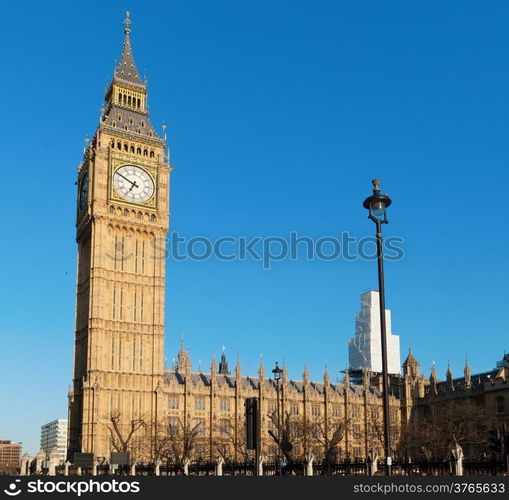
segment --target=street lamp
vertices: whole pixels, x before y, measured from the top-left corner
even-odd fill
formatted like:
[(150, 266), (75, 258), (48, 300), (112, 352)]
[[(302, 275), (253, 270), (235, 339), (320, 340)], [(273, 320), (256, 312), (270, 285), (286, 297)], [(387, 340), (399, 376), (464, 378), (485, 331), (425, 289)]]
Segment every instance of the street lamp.
[(391, 452), (390, 417), (388, 386), (387, 340), (386, 335), (385, 301), (383, 259), (382, 234), (381, 225), (388, 223), (386, 214), (386, 210), (391, 204), (391, 199), (386, 195), (380, 194), (380, 179), (372, 179), (373, 189), (373, 195), (365, 199), (363, 203), (364, 208), (369, 210), (369, 217), (376, 225), (377, 254), (378, 270), (379, 294), (380, 321), (381, 331), (382, 367), (383, 397), (384, 433), (384, 442), (386, 462), (386, 475), (391, 475), (391, 467), (392, 463)]
[(279, 463), (281, 459), (281, 437), (280, 426), (281, 428), (280, 419), (279, 384), (283, 371), (278, 365), (278, 361), (276, 361), (276, 365), (272, 372), (274, 376), (274, 379), (276, 383), (276, 393), (277, 401), (276, 405), (277, 419), (277, 433), (278, 455), (277, 460), (279, 468), (279, 475), (281, 475), (281, 467)]

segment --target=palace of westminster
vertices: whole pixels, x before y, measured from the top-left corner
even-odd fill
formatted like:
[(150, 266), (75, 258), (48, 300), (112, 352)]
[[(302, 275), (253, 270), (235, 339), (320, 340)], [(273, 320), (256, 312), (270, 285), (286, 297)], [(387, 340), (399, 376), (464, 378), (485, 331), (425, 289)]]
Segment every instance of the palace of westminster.
[[(168, 427), (194, 433), (191, 457), (212, 458), (220, 452), (237, 460), (243, 459), (245, 452), (245, 399), (259, 397), (261, 454), (268, 457), (277, 455), (277, 446), (269, 431), (276, 432), (278, 425), (273, 417), (278, 406), (282, 427), (289, 421), (311, 423), (307, 450), (320, 457), (321, 449), (341, 425), (345, 431), (338, 445), (339, 457), (363, 458), (375, 446), (383, 453), (379, 431), (382, 420), (381, 378), (376, 369), (346, 374), (341, 384), (332, 381), (326, 369), (321, 382), (310, 381), (306, 367), (300, 381), (290, 380), (283, 365), (280, 379), (276, 382), (261, 363), (256, 377), (243, 376), (240, 361), (230, 372), (224, 351), (218, 365), (212, 358), (209, 373), (193, 372), (189, 355), (182, 343), (176, 364), (167, 370), (164, 360), (165, 260), (154, 258), (153, 252), (165, 241), (169, 227), (170, 157), (165, 140), (154, 129), (148, 117), (146, 84), (140, 77), (132, 56), (129, 15), (125, 22), (125, 37), (122, 56), (105, 96), (105, 106), (97, 131), (86, 147), (83, 160), (78, 168), (77, 231), (78, 255), (76, 297), (76, 314), (73, 382), (69, 394), (69, 457), (75, 452), (87, 452), (103, 457), (120, 450), (113, 442), (120, 441), (139, 460), (148, 459), (141, 442), (152, 439)], [(505, 355), (495, 369), (479, 375), (472, 375), (466, 363), (463, 378), (454, 379), (449, 369), (444, 383), (439, 381), (434, 368), (429, 379), (422, 375), (417, 361), (410, 351), (403, 365), (403, 374), (399, 375), (399, 365), (391, 377), (391, 419), (396, 434), (426, 409), (441, 401), (473, 398), (505, 420), (509, 419), (509, 356)]]

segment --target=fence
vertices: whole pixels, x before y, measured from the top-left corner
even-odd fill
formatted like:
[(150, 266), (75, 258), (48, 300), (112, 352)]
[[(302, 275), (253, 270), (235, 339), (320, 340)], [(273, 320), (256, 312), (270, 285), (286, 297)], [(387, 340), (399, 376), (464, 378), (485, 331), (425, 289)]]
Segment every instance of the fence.
[[(400, 463), (395, 462), (392, 466), (392, 474), (395, 475), (418, 476), (448, 476), (453, 474), (454, 466), (451, 461), (430, 461), (428, 462)], [(377, 468), (384, 474), (386, 470), (386, 465), (382, 463)]]
[[(145, 463), (136, 464), (135, 468), (124, 466), (113, 468), (107, 464), (97, 465), (95, 471), (90, 468), (78, 468), (71, 465), (67, 467), (61, 465), (56, 468), (56, 475), (117, 475), (130, 475), (134, 472), (137, 476), (151, 476), (157, 474), (157, 468), (154, 464)], [(437, 462), (427, 461), (429, 462), (393, 463), (392, 468), (392, 475), (416, 476), (414, 475), (433, 476), (453, 475), (454, 467), (453, 461), (443, 461)], [(314, 476), (336, 476), (369, 475), (369, 469), (367, 463), (346, 461), (337, 463), (313, 463), (312, 470)], [(164, 464), (159, 466), (158, 475), (163, 476), (212, 476), (217, 474), (217, 464), (210, 462), (191, 462), (186, 469), (182, 464)], [(507, 474), (507, 463), (503, 461), (473, 461), (463, 460), (463, 472), (464, 476), (481, 475), (500, 475)], [(282, 466), (275, 462), (268, 462), (263, 464), (263, 476), (298, 476), (305, 475), (308, 471), (308, 464), (304, 462), (288, 463)], [(222, 476), (256, 476), (256, 470), (255, 463), (237, 463), (227, 462), (222, 465)], [(385, 464), (379, 463), (378, 468), (379, 474), (384, 474), (386, 469)]]

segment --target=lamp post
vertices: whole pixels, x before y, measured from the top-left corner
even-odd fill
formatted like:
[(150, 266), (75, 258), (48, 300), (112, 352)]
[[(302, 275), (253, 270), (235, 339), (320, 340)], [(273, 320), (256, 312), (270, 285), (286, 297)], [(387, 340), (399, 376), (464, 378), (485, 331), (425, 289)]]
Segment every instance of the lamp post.
[(276, 360), (276, 365), (272, 372), (274, 376), (274, 379), (276, 383), (276, 396), (277, 400), (276, 404), (277, 424), (277, 434), (278, 454), (277, 461), (279, 469), (279, 475), (281, 475), (281, 468), (280, 464), (281, 456), (281, 434), (280, 427), (281, 429), (280, 416), (279, 388), (279, 384), (283, 370), (278, 366), (278, 362)]
[(384, 280), (383, 259), (382, 234), (381, 226), (388, 223), (386, 215), (386, 210), (391, 204), (391, 199), (386, 195), (380, 194), (380, 179), (372, 179), (373, 189), (373, 194), (364, 200), (363, 207), (369, 210), (369, 217), (376, 225), (377, 254), (378, 270), (379, 294), (380, 321), (381, 333), (382, 367), (383, 397), (384, 435), (384, 443), (386, 463), (386, 475), (391, 475), (391, 467), (392, 463), (391, 452), (390, 419), (389, 397), (388, 390), (388, 373), (387, 350), (386, 328), (385, 305)]

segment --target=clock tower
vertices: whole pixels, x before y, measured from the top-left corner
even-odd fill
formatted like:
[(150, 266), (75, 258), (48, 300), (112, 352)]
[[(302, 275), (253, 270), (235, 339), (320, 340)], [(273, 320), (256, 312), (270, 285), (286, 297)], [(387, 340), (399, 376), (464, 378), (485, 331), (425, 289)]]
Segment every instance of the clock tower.
[(126, 440), (133, 428), (137, 429), (135, 434), (152, 433), (161, 409), (158, 395), (163, 384), (166, 235), (168, 231), (169, 209), (169, 152), (165, 155), (165, 138), (159, 136), (152, 126), (148, 115), (146, 83), (140, 78), (134, 61), (130, 37), (130, 20), (127, 12), (122, 56), (106, 94), (99, 126), (93, 138), (87, 145), (77, 178), (78, 193), (76, 222), (78, 250), (73, 383), (69, 395), (70, 428), (69, 433), (70, 459), (74, 452), (88, 452), (107, 457), (111, 451), (120, 451), (112, 445), (113, 441)]

